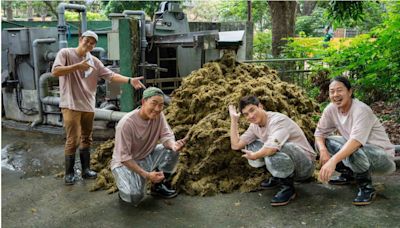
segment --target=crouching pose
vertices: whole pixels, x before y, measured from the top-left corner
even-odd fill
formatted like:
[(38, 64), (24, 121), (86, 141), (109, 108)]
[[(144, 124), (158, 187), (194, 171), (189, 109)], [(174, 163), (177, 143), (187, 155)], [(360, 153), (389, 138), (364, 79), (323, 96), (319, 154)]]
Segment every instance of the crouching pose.
[[(315, 139), (317, 148), (320, 154), (320, 161), (322, 165), (320, 172), (320, 180), (334, 184), (347, 184), (355, 180), (359, 189), (356, 197), (353, 201), (353, 205), (367, 205), (371, 203), (377, 193), (372, 185), (371, 172), (382, 174), (388, 174), (394, 172), (396, 168), (393, 158), (394, 156), (394, 147), (390, 142), (385, 130), (369, 106), (358, 100), (353, 98), (353, 92), (350, 83), (347, 78), (339, 76), (331, 80), (329, 87), (329, 95), (331, 102), (325, 109), (319, 122), (315, 134)], [(336, 170), (342, 174), (339, 177), (331, 178), (332, 174)], [(332, 136), (331, 134), (336, 131), (340, 132), (340, 136)]]
[(162, 112), (164, 105), (164, 94), (159, 88), (149, 87), (143, 93), (142, 106), (138, 109), (134, 110), (123, 117), (118, 124), (116, 128), (115, 145), (111, 163), (111, 167), (119, 192), (119, 197), (124, 201), (132, 204), (136, 206), (141, 202), (145, 195), (146, 180), (152, 182), (151, 194), (165, 198), (171, 198), (176, 196), (177, 192), (169, 188), (167, 182), (173, 173), (178, 160), (178, 152), (185, 144), (184, 140), (175, 141), (175, 137), (166, 120)]
[(270, 202), (272, 206), (278, 206), (287, 205), (291, 199), (295, 198), (296, 194), (294, 186), (294, 179), (301, 181), (309, 179), (312, 175), (315, 167), (314, 165), (316, 154), (308, 142), (303, 132), (295, 122), (285, 115), (277, 112), (268, 112), (264, 110), (258, 99), (254, 96), (249, 96), (241, 98), (239, 106), (240, 111), (248, 122), (250, 122), (250, 126), (244, 134), (239, 137), (238, 128), (238, 122), (240, 114), (237, 113), (235, 106), (229, 105), (229, 111), (231, 119), (231, 145), (232, 149), (237, 150), (242, 149), (245, 155), (242, 156), (250, 160), (262, 159), (261, 162), (265, 162), (266, 167), (273, 177), (261, 183), (262, 188), (268, 189), (280, 186), (280, 190), (276, 193)]

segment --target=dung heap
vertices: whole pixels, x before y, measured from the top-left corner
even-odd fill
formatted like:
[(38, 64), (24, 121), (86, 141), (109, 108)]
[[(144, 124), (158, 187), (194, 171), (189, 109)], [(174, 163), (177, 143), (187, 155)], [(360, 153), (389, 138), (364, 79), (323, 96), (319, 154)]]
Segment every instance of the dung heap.
[[(237, 106), (241, 97), (248, 95), (256, 95), (267, 110), (280, 112), (289, 116), (301, 127), (310, 141), (313, 139), (313, 133), (315, 126), (312, 116), (317, 114), (318, 106), (297, 86), (281, 81), (274, 70), (270, 70), (267, 66), (259, 66), (235, 62), (235, 57), (232, 53), (224, 55), (222, 59), (205, 64), (203, 68), (193, 72), (183, 80), (182, 85), (174, 91), (171, 104), (168, 108), (166, 116), (178, 139), (183, 137), (188, 133), (189, 141), (186, 147), (182, 151), (176, 174), (173, 180), (177, 187), (190, 195), (210, 195), (220, 192), (231, 192), (236, 189), (245, 192), (257, 189), (258, 184), (267, 176), (265, 169), (256, 169), (249, 166), (246, 159), (241, 157), (242, 152), (230, 150), (230, 119), (228, 109), (228, 105), (232, 104)], [(248, 125), (241, 118), (240, 125), (240, 133), (244, 132)]]
[[(179, 189), (190, 195), (212, 195), (220, 192), (227, 193), (238, 189), (242, 192), (256, 190), (260, 182), (269, 176), (265, 168), (257, 169), (249, 166), (246, 159), (241, 157), (242, 152), (230, 149), (230, 121), (228, 109), (228, 105), (232, 104), (237, 106), (241, 97), (248, 95), (256, 95), (267, 110), (280, 112), (292, 118), (303, 130), (310, 141), (312, 140), (315, 127), (313, 116), (317, 114), (318, 107), (299, 87), (280, 80), (275, 71), (267, 67), (235, 62), (235, 55), (227, 52), (221, 59), (205, 64), (201, 69), (194, 71), (182, 81), (182, 85), (172, 93), (172, 102), (165, 112), (168, 121), (178, 139), (189, 136), (188, 142), (181, 152), (176, 174), (173, 179), (173, 184)], [(101, 170), (94, 190), (104, 188), (111, 192), (115, 190), (110, 181), (109, 165)], [(241, 118), (239, 126), (241, 134), (249, 126)], [(93, 165), (100, 163), (92, 160)], [(96, 153), (105, 153), (96, 149)]]

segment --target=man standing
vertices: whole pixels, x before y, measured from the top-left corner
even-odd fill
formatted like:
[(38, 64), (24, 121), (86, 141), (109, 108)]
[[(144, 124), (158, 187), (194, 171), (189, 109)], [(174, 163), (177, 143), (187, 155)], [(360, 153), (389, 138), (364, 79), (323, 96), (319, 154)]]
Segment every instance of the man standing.
[(101, 61), (89, 53), (96, 45), (98, 38), (97, 34), (91, 31), (85, 31), (79, 39), (79, 44), (77, 48), (64, 48), (59, 51), (53, 64), (52, 73), (54, 76), (59, 77), (60, 95), (60, 102), (59, 106), (62, 112), (66, 134), (66, 142), (64, 151), (65, 155), (65, 185), (71, 185), (75, 183), (74, 169), (75, 159), (75, 152), (79, 144), (80, 159), (82, 167), (82, 177), (91, 179), (96, 178), (97, 174), (90, 169), (90, 147), (92, 143), (92, 130), (94, 117), (95, 103), (95, 97), (97, 86), (97, 81), (101, 78), (120, 83), (127, 83), (131, 85), (136, 89), (146, 88), (140, 81), (143, 77), (129, 78), (113, 72), (104, 66)]
[(175, 167), (178, 161), (178, 153), (185, 144), (185, 139), (175, 141), (174, 135), (167, 122), (163, 113), (165, 94), (158, 88), (154, 87), (150, 87), (143, 91), (142, 106), (138, 109), (134, 110), (123, 117), (118, 124), (116, 128), (115, 145), (111, 163), (111, 169), (115, 178), (119, 193), (120, 199), (136, 206), (141, 202), (145, 195), (146, 181), (153, 183), (150, 194), (159, 196), (163, 198), (171, 198), (177, 195), (176, 191), (168, 188), (164, 180), (168, 181), (175, 170)]
[[(355, 178), (359, 188), (356, 198), (353, 200), (353, 204), (358, 206), (370, 204), (375, 197), (376, 192), (372, 184), (371, 172), (382, 174), (389, 174), (395, 171), (396, 167), (394, 160), (394, 147), (391, 143), (386, 133), (384, 128), (372, 111), (370, 107), (353, 97), (353, 90), (348, 79), (342, 76), (338, 76), (331, 80), (329, 87), (329, 95), (331, 102), (325, 109), (315, 131), (315, 139), (317, 148), (320, 154), (320, 161), (322, 166), (320, 172), (320, 180), (332, 184), (347, 184)], [(341, 173), (339, 177), (330, 178), (335, 170)], [(331, 135), (336, 131), (340, 132), (340, 136)]]
[[(270, 189), (281, 185), (280, 190), (274, 196), (270, 202), (272, 206), (280, 206), (287, 205), (291, 199), (294, 199), (296, 195), (293, 183), (294, 179), (302, 181), (309, 179), (312, 175), (314, 171), (314, 163), (316, 154), (308, 142), (301, 128), (292, 120), (285, 115), (275, 112), (268, 112), (263, 109), (262, 105), (255, 96), (246, 96), (241, 99), (239, 105), (240, 111), (244, 116), (250, 125), (246, 132), (239, 137), (238, 126), (238, 122), (240, 114), (237, 113), (235, 106), (229, 105), (229, 111), (231, 119), (231, 146), (233, 150), (241, 150), (245, 153), (243, 157), (252, 160), (260, 159), (264, 160), (266, 167), (272, 176), (270, 179), (261, 183), (261, 188)], [(250, 146), (245, 149), (246, 145)]]

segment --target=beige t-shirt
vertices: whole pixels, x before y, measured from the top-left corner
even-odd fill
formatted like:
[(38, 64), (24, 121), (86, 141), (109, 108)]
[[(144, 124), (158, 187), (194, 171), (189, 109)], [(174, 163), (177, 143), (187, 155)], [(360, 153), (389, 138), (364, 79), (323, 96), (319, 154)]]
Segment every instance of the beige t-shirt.
[(240, 140), (248, 144), (251, 143), (257, 139), (261, 140), (264, 144), (264, 147), (271, 148), (275, 148), (280, 150), (283, 145), (287, 142), (293, 143), (302, 148), (305, 155), (308, 158), (312, 161), (315, 161), (316, 153), (306, 139), (305, 135), (301, 129), (295, 122), (285, 115), (277, 112), (268, 112), (264, 111), (267, 116), (267, 122), (265, 126), (261, 127), (256, 124), (250, 124), (249, 128), (240, 136)]
[[(85, 112), (94, 112), (95, 106), (95, 100), (98, 78), (103, 78), (110, 81), (114, 74), (112, 71), (104, 66), (101, 61), (89, 53), (87, 54), (92, 58), (95, 69), (85, 78), (85, 72), (81, 71), (76, 71), (59, 77), (60, 95), (60, 101), (59, 108), (67, 108), (73, 110)], [(59, 66), (69, 66), (80, 62), (86, 59), (86, 56), (82, 57), (78, 55), (75, 48), (63, 48), (58, 53), (53, 65), (53, 69)]]
[(164, 143), (169, 140), (176, 140), (173, 133), (162, 112), (160, 116), (153, 120), (143, 120), (139, 115), (139, 109), (135, 109), (123, 117), (119, 122), (116, 128), (115, 143), (111, 164), (111, 169), (122, 166), (124, 161), (132, 160), (138, 161), (143, 159), (149, 155), (154, 149), (159, 141), (160, 143)]
[(337, 107), (331, 103), (326, 107), (318, 124), (314, 135), (318, 137), (323, 137), (325, 138), (332, 134), (337, 129), (342, 137), (343, 136), (347, 140), (352, 139), (356, 140), (363, 145), (370, 144), (383, 148), (390, 155), (394, 156), (394, 147), (385, 131), (384, 127), (382, 125), (369, 106), (365, 104), (357, 99), (353, 99), (349, 112), (345, 115), (341, 114)]

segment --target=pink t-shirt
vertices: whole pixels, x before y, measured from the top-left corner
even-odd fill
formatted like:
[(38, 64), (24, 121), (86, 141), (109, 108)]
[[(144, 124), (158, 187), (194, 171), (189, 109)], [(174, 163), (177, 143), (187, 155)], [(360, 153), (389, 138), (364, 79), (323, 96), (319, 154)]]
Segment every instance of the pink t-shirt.
[(275, 148), (280, 150), (283, 145), (287, 142), (293, 143), (302, 148), (305, 155), (312, 161), (315, 161), (316, 153), (306, 139), (305, 135), (301, 129), (295, 122), (285, 115), (277, 112), (268, 112), (264, 111), (267, 116), (267, 122), (265, 126), (261, 127), (256, 124), (250, 124), (249, 128), (240, 136), (240, 140), (248, 144), (258, 139), (264, 143), (264, 147), (271, 148)]
[(124, 116), (119, 122), (116, 128), (115, 143), (111, 164), (111, 169), (122, 166), (124, 161), (132, 160), (138, 161), (143, 159), (149, 155), (155, 148), (158, 142), (163, 143), (167, 142), (169, 140), (176, 140), (173, 133), (162, 112), (160, 116), (153, 120), (144, 120), (140, 117), (139, 112), (140, 109), (135, 109)]
[[(76, 71), (60, 77), (59, 76), (60, 97), (60, 101), (59, 108), (67, 108), (73, 110), (85, 112), (94, 112), (95, 106), (95, 100), (98, 78), (103, 78), (110, 81), (114, 74), (111, 70), (105, 67), (99, 59), (89, 53), (93, 61), (95, 69), (94, 68), (89, 76), (85, 78), (85, 72), (81, 71)], [(82, 57), (78, 55), (75, 48), (63, 48), (58, 53), (53, 65), (53, 69), (60, 66), (69, 66), (80, 62), (86, 59), (86, 56)]]
[(326, 107), (318, 124), (314, 135), (318, 137), (323, 137), (325, 138), (332, 134), (337, 129), (342, 137), (343, 136), (347, 140), (352, 139), (356, 140), (363, 145), (368, 144), (375, 145), (384, 149), (390, 155), (394, 156), (394, 147), (386, 133), (384, 128), (369, 106), (365, 104), (357, 99), (353, 99), (350, 109), (347, 115), (342, 115), (336, 106), (331, 103)]

